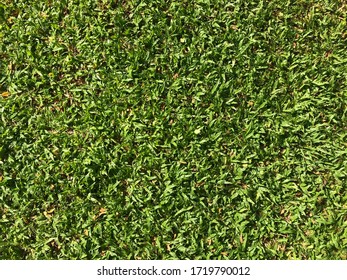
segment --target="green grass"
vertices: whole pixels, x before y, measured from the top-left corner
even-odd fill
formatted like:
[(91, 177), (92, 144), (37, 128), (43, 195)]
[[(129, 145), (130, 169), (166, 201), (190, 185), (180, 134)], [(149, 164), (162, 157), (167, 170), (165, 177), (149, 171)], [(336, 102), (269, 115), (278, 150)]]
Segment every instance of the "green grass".
[(127, 1), (93, 0), (45, 1), (3, 0), (0, 6), (0, 259), (347, 259), (347, 11), (346, 2), (342, 0), (202, 1), (131, 0)]

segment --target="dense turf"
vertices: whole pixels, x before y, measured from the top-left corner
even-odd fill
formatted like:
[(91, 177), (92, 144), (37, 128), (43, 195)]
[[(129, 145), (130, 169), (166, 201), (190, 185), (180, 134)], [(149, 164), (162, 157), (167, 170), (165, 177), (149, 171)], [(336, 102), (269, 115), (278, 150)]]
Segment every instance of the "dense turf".
[(343, 0), (297, 1), (274, 0), (270, 1), (226, 0), (175, 1), (153, 0), (112, 1), (80, 0), (50, 1), (2, 0), (0, 11), (0, 259), (318, 259), (347, 259), (347, 23), (347, 6)]

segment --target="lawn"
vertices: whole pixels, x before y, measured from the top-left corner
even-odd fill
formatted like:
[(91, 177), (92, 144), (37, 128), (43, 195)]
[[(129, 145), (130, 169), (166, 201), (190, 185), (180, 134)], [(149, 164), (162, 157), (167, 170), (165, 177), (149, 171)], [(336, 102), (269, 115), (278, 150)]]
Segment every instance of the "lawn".
[(347, 6), (344, 0), (255, 1), (237, 0), (126, 0), (73, 0), (51, 1), (2, 0), (0, 6), (0, 259), (343, 259), (347, 259)]

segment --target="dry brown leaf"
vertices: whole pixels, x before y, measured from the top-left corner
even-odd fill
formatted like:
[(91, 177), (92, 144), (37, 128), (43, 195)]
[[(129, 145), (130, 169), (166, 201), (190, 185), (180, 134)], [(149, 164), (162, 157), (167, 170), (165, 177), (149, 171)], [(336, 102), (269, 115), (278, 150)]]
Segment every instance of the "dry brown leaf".
[(6, 91), (2, 93), (1, 92), (1, 96), (5, 98), (5, 97), (9, 97), (10, 95), (11, 94), (7, 91)]
[(47, 213), (50, 214), (54, 212), (55, 210), (55, 208), (53, 208), (49, 210), (48, 209)]
[(46, 211), (44, 211), (43, 214), (47, 219), (49, 219), (53, 216), (50, 214)]

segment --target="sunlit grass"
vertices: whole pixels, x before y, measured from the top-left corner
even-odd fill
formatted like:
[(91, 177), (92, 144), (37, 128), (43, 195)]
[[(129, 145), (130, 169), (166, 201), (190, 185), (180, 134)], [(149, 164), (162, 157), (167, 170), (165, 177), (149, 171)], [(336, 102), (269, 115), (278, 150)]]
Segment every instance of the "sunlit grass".
[(5, 259), (346, 259), (347, 231), (347, 169), (346, 82), (347, 72), (346, 9), (344, 1), (158, 1), (102, 1), (80, 0), (62, 1), (1, 1), (0, 8), (0, 258)]

